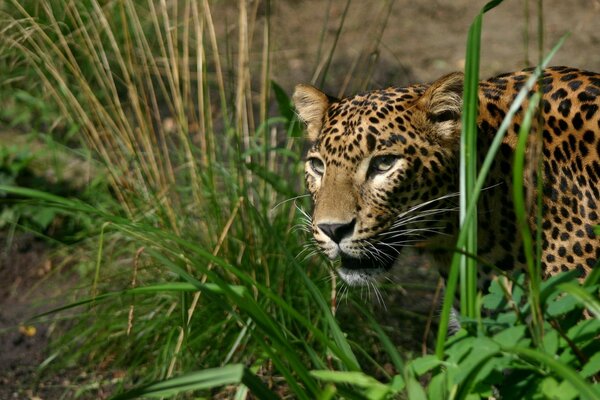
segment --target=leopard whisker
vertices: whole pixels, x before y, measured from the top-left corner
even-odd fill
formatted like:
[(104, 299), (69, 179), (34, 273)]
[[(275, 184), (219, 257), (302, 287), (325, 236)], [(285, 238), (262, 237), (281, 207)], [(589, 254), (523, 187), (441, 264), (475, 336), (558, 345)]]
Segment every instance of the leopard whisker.
[[(270, 212), (273, 212), (275, 209), (288, 202), (297, 200), (298, 199), (308, 197), (311, 195), (309, 194), (302, 194), (304, 195), (300, 195), (286, 199), (281, 201), (275, 205), (270, 209)], [(297, 204), (296, 207), (298, 207)]]

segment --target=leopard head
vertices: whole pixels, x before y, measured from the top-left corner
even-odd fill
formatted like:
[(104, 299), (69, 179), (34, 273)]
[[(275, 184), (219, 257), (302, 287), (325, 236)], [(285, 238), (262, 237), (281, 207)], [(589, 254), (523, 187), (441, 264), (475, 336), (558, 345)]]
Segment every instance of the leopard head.
[(305, 124), (310, 146), (306, 156), (305, 171), (306, 184), (314, 203), (312, 218), (312, 233), (321, 250), (331, 259), (341, 259), (339, 274), (349, 285), (364, 285), (401, 262), (403, 248), (407, 246), (422, 246), (449, 229), (452, 224), (447, 212), (448, 202), (455, 202), (457, 161), (461, 124), (463, 74), (455, 73), (446, 76), (428, 86), (422, 85), (373, 91), (340, 100), (333, 99), (312, 86), (298, 84), (292, 97), (299, 117)]

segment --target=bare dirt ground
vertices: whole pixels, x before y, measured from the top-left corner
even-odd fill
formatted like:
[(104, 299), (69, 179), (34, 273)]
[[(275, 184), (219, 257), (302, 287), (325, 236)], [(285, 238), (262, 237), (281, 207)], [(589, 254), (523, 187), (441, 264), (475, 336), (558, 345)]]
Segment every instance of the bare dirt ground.
[[(49, 339), (48, 325), (42, 324), (33, 326), (26, 323), (29, 317), (48, 309), (48, 305), (39, 303), (40, 299), (56, 297), (57, 283), (49, 284), (43, 280), (51, 266), (47, 245), (30, 234), (17, 234), (14, 239), (2, 234), (0, 238), (3, 250), (0, 256), (0, 313), (0, 399), (14, 399), (34, 398), (36, 382), (36, 368), (44, 360)], [(46, 382), (45, 386), (54, 384), (57, 382)]]
[[(331, 71), (324, 87), (337, 96), (346, 85), (346, 94), (362, 86), (362, 80), (372, 71), (373, 78), (371, 88), (405, 84), (409, 82), (429, 82), (447, 73), (462, 69), (464, 65), (466, 38), (470, 23), (486, 1), (464, 0), (433, 0), (417, 1), (399, 0), (392, 3), (386, 23), (384, 18), (388, 13), (388, 1), (352, 1), (334, 54)], [(291, 91), (296, 82), (311, 82), (328, 1), (306, 0), (278, 2), (274, 5), (276, 15), (272, 23), (274, 45), (273, 70), (275, 80)], [(489, 77), (499, 73), (520, 69), (530, 64), (534, 66), (538, 59), (536, 32), (537, 18), (535, 1), (507, 0), (484, 16), (482, 35), (481, 78)], [(600, 0), (544, 0), (544, 52), (552, 48), (561, 36), (570, 31), (570, 36), (552, 61), (551, 65), (567, 65), (595, 71), (600, 70), (600, 34), (597, 23), (600, 13)], [(333, 45), (336, 30), (342, 17), (346, 2), (342, 0), (333, 0), (321, 54), (326, 54)], [(524, 17), (525, 3), (529, 3), (529, 25)], [(529, 36), (527, 53), (524, 39), (527, 25)], [(385, 29), (378, 42), (379, 31), (385, 22)]]
[[(471, 0), (398, 0), (390, 3), (383, 1), (353, 1), (348, 9), (345, 25), (340, 35), (324, 87), (330, 93), (337, 96), (370, 87), (381, 87), (433, 80), (442, 75), (462, 68), (464, 64), (464, 50), (469, 24), (484, 2)], [(80, 376), (82, 371), (69, 372), (57, 377), (37, 379), (36, 368), (48, 354), (46, 348), (50, 335), (55, 333), (46, 325), (38, 326), (34, 335), (22, 324), (27, 318), (48, 308), (41, 300), (54, 297), (61, 290), (68, 290), (63, 282), (43, 279), (50, 259), (46, 245), (27, 235), (19, 237), (6, 248), (6, 235), (1, 235), (0, 240), (0, 399), (54, 399), (63, 396), (70, 378)], [(290, 92), (296, 83), (314, 81), (315, 71), (322, 71), (325, 67), (323, 60), (335, 41), (336, 32), (346, 4), (345, 0), (322, 1), (318, 0), (290, 1), (272, 1), (272, 78)], [(600, 0), (545, 0), (544, 5), (545, 39), (544, 48), (547, 52), (565, 32), (572, 32), (570, 37), (552, 62), (593, 70), (600, 71), (600, 31), (598, 27)], [(481, 76), (485, 77), (535, 64), (538, 58), (535, 36), (535, 2), (530, 1), (529, 46), (524, 45), (526, 21), (523, 15), (526, 1), (508, 0), (485, 16), (482, 43)], [(215, 6), (215, 24), (222, 33), (236, 31), (236, 10), (231, 3)], [(393, 303), (408, 307), (412, 302), (410, 296)], [(250, 63), (260, 59), (260, 50), (252, 51)], [(259, 11), (257, 25), (265, 21)], [(331, 11), (327, 20), (325, 14), (329, 6)], [(399, 331), (413, 328), (398, 326)], [(380, 34), (385, 20), (385, 30)]]

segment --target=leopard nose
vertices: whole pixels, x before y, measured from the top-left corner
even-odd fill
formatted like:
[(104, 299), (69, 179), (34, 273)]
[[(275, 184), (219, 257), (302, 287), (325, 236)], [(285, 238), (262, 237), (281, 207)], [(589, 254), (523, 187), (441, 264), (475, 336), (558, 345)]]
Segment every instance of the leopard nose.
[(339, 243), (344, 237), (348, 236), (353, 232), (356, 221), (356, 218), (351, 221), (346, 223), (325, 223), (317, 225), (320, 230), (326, 235), (332, 239), (335, 243)]

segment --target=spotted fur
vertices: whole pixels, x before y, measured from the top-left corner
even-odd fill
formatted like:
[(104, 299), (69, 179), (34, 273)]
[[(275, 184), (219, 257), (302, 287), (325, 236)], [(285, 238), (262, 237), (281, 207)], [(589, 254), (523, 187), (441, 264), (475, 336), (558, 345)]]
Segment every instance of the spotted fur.
[[(306, 183), (314, 201), (312, 228), (314, 238), (324, 253), (332, 259), (341, 258), (340, 276), (350, 284), (365, 284), (380, 274), (402, 264), (403, 248), (411, 246), (431, 255), (443, 274), (447, 267), (458, 229), (458, 159), (461, 124), (463, 75), (455, 72), (431, 84), (376, 90), (340, 100), (332, 99), (311, 86), (299, 85), (295, 90), (294, 99), (298, 114), (306, 124), (310, 143), (306, 164)], [(541, 153), (543, 170), (542, 217), (542, 264), (545, 277), (574, 268), (585, 276), (600, 257), (600, 239), (592, 229), (600, 220), (600, 74), (564, 67), (553, 67), (544, 71), (540, 84), (542, 94), (540, 128), (543, 139)], [(525, 104), (513, 119), (492, 167), (481, 198), (478, 217), (479, 235), (478, 252), (482, 259), (503, 269), (523, 268), (525, 261), (523, 247), (516, 226), (512, 197), (512, 162)], [(478, 153), (485, 154), (511, 103), (530, 75), (531, 69), (497, 76), (479, 84)], [(529, 198), (530, 226), (535, 231), (536, 183), (535, 174), (528, 174), (523, 178)], [(483, 265), (480, 275), (484, 286), (492, 276), (492, 271)], [(536, 159), (535, 146), (529, 146), (527, 157), (532, 165)]]

